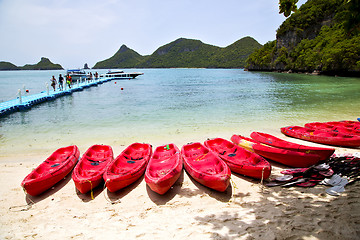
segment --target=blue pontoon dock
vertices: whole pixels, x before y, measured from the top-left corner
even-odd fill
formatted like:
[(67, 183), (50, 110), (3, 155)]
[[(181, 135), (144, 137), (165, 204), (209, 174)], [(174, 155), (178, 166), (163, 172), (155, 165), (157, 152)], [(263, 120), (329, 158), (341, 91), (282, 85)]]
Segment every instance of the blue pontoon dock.
[(40, 93), (31, 95), (22, 95), (19, 89), (19, 96), (15, 99), (0, 103), (0, 117), (17, 111), (21, 111), (29, 109), (33, 106), (44, 102), (53, 100), (57, 98), (65, 95), (69, 95), (77, 91), (81, 91), (85, 88), (87, 88), (110, 81), (116, 78), (99, 78), (98, 80), (94, 80), (89, 82), (84, 82), (80, 83), (80, 82), (73, 84), (71, 88), (66, 89), (66, 86), (63, 91), (58, 90), (54, 91), (50, 90), (44, 91)]

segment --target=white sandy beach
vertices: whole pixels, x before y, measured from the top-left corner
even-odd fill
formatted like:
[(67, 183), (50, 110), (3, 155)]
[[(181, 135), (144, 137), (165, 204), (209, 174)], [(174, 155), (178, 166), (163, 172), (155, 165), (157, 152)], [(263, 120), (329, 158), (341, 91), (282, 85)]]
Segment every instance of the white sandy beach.
[[(70, 176), (39, 197), (27, 197), (20, 186), (21, 180), (34, 168), (49, 156), (54, 149), (41, 155), (22, 155), (0, 158), (1, 173), (0, 188), (0, 239), (171, 239), (338, 239), (358, 239), (360, 235), (359, 225), (360, 221), (360, 182), (345, 187), (346, 191), (336, 198), (325, 193), (327, 186), (319, 185), (313, 188), (304, 188), (296, 187), (286, 188), (278, 187), (270, 188), (262, 186), (259, 181), (238, 175), (232, 175), (231, 186), (223, 193), (216, 192), (197, 183), (184, 172), (169, 192), (162, 196), (153, 192), (147, 187), (143, 177), (132, 185), (116, 193), (111, 193), (101, 187), (95, 190), (93, 200), (90, 194), (84, 195), (77, 192)], [(279, 175), (279, 171), (286, 167), (274, 163), (271, 177)], [(359, 152), (359, 149), (336, 148), (336, 152)], [(317, 145), (299, 140), (287, 138), (278, 134), (281, 138), (308, 145)], [(115, 156), (119, 155), (125, 146), (113, 146)], [(174, 143), (180, 147), (188, 142), (180, 139)], [(87, 149), (79, 146), (81, 154)], [(31, 205), (30, 209), (25, 208), (27, 204)]]

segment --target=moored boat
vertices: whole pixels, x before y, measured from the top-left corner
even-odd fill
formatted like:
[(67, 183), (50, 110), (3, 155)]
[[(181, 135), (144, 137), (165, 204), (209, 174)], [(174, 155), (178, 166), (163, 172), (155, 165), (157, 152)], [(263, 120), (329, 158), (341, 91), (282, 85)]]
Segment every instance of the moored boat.
[(303, 145), (287, 141), (266, 133), (256, 132), (252, 132), (250, 136), (251, 136), (251, 138), (261, 143), (275, 147), (289, 150), (308, 153), (315, 154), (319, 156), (320, 156), (320, 160), (325, 160), (329, 159), (331, 155), (335, 152), (335, 149), (333, 148), (315, 147)]
[(147, 165), (152, 153), (152, 148), (150, 144), (140, 143), (133, 143), (126, 148), (113, 162), (109, 164), (103, 176), (106, 186), (110, 192), (115, 192), (131, 184), (140, 178), (144, 173)]
[(288, 136), (293, 137), (304, 140), (318, 143), (323, 144), (338, 146), (347, 147), (360, 147), (360, 136), (350, 135), (346, 134), (329, 132), (320, 130), (315, 130), (303, 127), (297, 126), (291, 126), (287, 127), (280, 128), (282, 133)]
[(105, 171), (107, 166), (113, 161), (113, 151), (111, 146), (105, 145), (93, 145), (84, 153), (79, 162), (76, 166), (73, 172), (72, 177), (76, 187), (81, 193), (86, 193), (93, 190), (96, 187), (103, 181), (103, 175)]
[(300, 168), (309, 167), (316, 164), (320, 161), (320, 156), (315, 154), (295, 151), (268, 146), (249, 138), (239, 135), (234, 134), (231, 138), (232, 142), (246, 149), (256, 153), (263, 157), (283, 164), (288, 166)]
[(79, 158), (80, 153), (78, 147), (75, 145), (71, 146), (65, 147), (58, 149), (53, 153), (43, 162), (29, 174), (25, 177), (21, 184), (21, 185), (26, 193), (33, 196), (38, 195), (44, 192), (63, 179), (67, 175), (71, 172), (77, 162)]
[(139, 72), (127, 73), (123, 71), (109, 71), (108, 73), (100, 75), (100, 77), (110, 78), (115, 79), (133, 79), (140, 75), (142, 75), (144, 74)]
[(87, 73), (82, 69), (69, 69), (66, 74), (69, 74), (71, 76), (72, 80), (73, 84), (74, 83), (78, 80), (81, 81), (85, 81), (87, 78)]
[(147, 166), (145, 173), (145, 181), (152, 191), (156, 192), (159, 194), (165, 194), (172, 186), (177, 180), (180, 176), (182, 171), (183, 166), (183, 162), (178, 147), (173, 143), (161, 146), (158, 146), (155, 150)]
[(189, 175), (195, 179), (195, 180), (203, 185), (218, 191), (222, 192), (226, 190), (229, 184), (231, 174), (231, 170), (225, 162), (214, 153), (200, 143), (192, 143), (183, 146), (181, 152), (182, 157), (184, 161), (184, 166)]
[(259, 179), (266, 179), (270, 176), (271, 170), (271, 164), (262, 157), (257, 154), (240, 147), (229, 141), (221, 138), (216, 138), (205, 141), (205, 146), (218, 155), (221, 159), (225, 161), (232, 171), (243, 175)]

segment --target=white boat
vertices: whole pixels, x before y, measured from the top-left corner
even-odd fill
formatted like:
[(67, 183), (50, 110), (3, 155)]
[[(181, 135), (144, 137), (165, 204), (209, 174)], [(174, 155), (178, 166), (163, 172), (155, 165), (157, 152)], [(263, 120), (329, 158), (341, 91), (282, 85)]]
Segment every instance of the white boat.
[(67, 74), (68, 74), (72, 77), (72, 81), (75, 82), (78, 80), (81, 81), (79, 80), (85, 81), (87, 77), (87, 75), (85, 71), (80, 69), (69, 69), (71, 70), (67, 70)]
[(123, 71), (110, 71), (107, 73), (99, 76), (101, 77), (117, 79), (133, 79), (140, 75), (143, 75), (143, 73), (137, 72), (130, 73), (126, 73)]

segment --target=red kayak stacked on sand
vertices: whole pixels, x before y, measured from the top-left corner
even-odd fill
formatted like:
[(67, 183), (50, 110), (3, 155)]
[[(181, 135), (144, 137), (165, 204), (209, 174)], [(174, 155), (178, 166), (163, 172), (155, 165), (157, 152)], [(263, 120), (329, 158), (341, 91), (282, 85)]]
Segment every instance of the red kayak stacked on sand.
[(35, 169), (29, 174), (25, 177), (21, 184), (25, 192), (30, 195), (35, 196), (40, 194), (44, 192), (63, 179), (67, 175), (69, 174), (76, 164), (79, 158), (80, 153), (77, 146), (73, 145), (73, 146), (64, 147), (58, 149), (53, 153), (42, 163)]
[(271, 170), (271, 164), (262, 157), (257, 154), (240, 147), (229, 141), (221, 138), (216, 138), (209, 140), (205, 141), (205, 146), (218, 155), (221, 159), (225, 161), (232, 171), (240, 174), (254, 178), (261, 179), (266, 179), (270, 176)]
[(318, 143), (323, 144), (338, 146), (347, 147), (360, 147), (360, 136), (350, 135), (346, 134), (329, 132), (320, 130), (315, 130), (303, 127), (297, 126), (290, 126), (281, 128), (281, 132), (286, 135), (292, 137), (304, 140)]
[(147, 166), (145, 173), (145, 181), (152, 191), (156, 192), (159, 194), (165, 194), (177, 180), (180, 177), (183, 166), (183, 162), (178, 148), (175, 144), (170, 144), (160, 146), (156, 148)]
[(356, 135), (360, 136), (360, 126), (357, 126), (353, 124), (340, 124), (343, 122), (311, 122), (313, 123), (309, 123), (305, 124), (305, 127), (308, 128), (316, 130), (321, 130), (338, 133), (348, 134), (352, 135)]
[(295, 151), (274, 147), (268, 146), (249, 138), (239, 135), (234, 134), (231, 138), (232, 142), (238, 145), (263, 157), (283, 164), (288, 166), (300, 168), (308, 167), (318, 163), (321, 159), (320, 160), (320, 156), (312, 153), (308, 153)]
[(283, 140), (272, 135), (266, 133), (256, 132), (252, 132), (250, 136), (251, 136), (251, 138), (261, 143), (275, 147), (289, 150), (298, 152), (302, 152), (310, 154), (315, 154), (319, 156), (321, 161), (329, 159), (331, 155), (335, 152), (335, 149), (333, 148), (315, 147), (298, 144)]
[(197, 142), (185, 145), (182, 148), (181, 154), (184, 161), (184, 165), (185, 169), (191, 177), (192, 177), (198, 182), (205, 186), (221, 192), (223, 192), (228, 188), (231, 174), (231, 171), (227, 164), (220, 158), (216, 154), (212, 152), (202, 144)]
[(93, 145), (85, 152), (79, 162), (76, 166), (73, 172), (72, 177), (73, 180), (77, 189), (83, 194), (93, 190), (96, 187), (103, 181), (103, 175), (107, 167), (113, 160), (113, 151), (111, 146), (105, 145)]
[(149, 160), (152, 154), (152, 148), (150, 144), (140, 143), (133, 143), (126, 148), (113, 162), (109, 164), (103, 176), (106, 186), (110, 192), (115, 192), (131, 184), (140, 178), (144, 173)]

